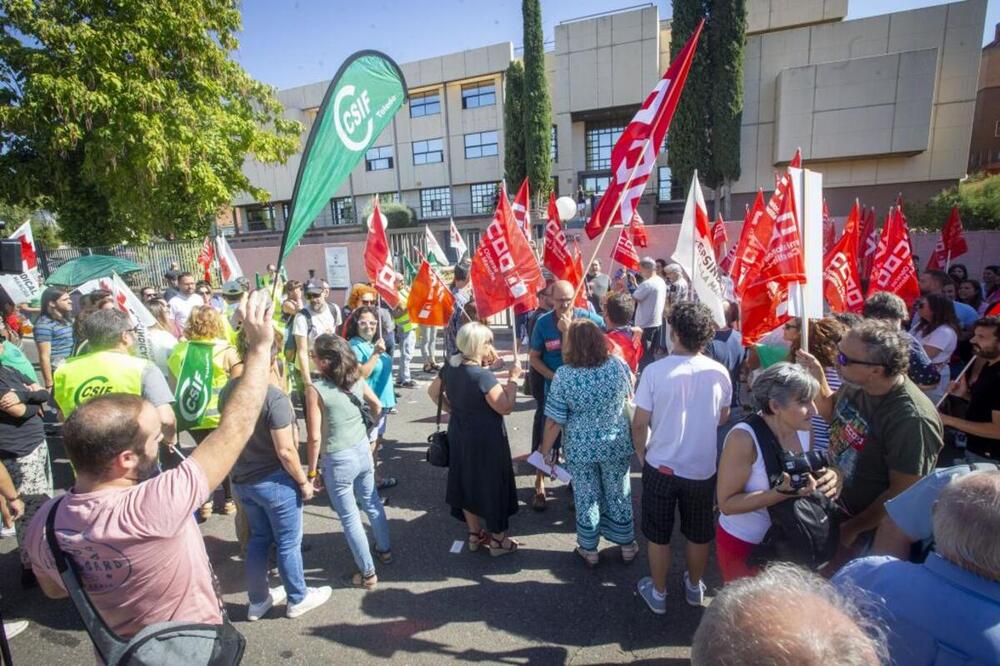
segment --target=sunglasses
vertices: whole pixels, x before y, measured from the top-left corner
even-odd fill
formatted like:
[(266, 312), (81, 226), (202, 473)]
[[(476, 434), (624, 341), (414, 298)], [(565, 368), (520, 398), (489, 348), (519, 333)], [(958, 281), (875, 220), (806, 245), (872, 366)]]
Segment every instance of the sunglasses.
[(374, 300), (362, 300), (359, 302), (363, 305), (374, 305), (376, 301)]
[(849, 365), (881, 366), (883, 364), (876, 362), (872, 362), (854, 359), (848, 357), (842, 352), (838, 352), (836, 359), (838, 365), (845, 367)]

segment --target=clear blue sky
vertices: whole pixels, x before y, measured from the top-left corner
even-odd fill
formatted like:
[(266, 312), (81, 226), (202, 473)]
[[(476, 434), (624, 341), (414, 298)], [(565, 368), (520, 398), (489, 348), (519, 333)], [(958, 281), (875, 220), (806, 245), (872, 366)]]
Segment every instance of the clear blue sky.
[[(244, 31), (240, 37), (241, 47), (234, 57), (256, 78), (281, 89), (328, 79), (347, 55), (364, 47), (382, 50), (401, 63), (509, 40), (517, 47), (523, 42), (519, 0), (243, 0)], [(542, 0), (543, 26), (546, 41), (553, 40), (554, 26), (560, 21), (636, 5), (626, 0)], [(941, 0), (850, 0), (848, 19), (859, 18), (902, 10), (941, 4)], [(995, 23), (1000, 22), (1000, 0), (989, 0), (983, 44), (993, 39)], [(662, 19), (671, 16), (670, 0), (656, 0)]]

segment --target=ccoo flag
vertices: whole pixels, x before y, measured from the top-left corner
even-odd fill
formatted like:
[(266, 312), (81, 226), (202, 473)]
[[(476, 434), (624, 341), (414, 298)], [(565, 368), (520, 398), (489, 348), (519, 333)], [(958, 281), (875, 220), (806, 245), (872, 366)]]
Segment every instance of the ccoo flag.
[(936, 245), (933, 253), (927, 264), (927, 269), (947, 270), (951, 260), (966, 253), (969, 249), (964, 237), (958, 206), (953, 206), (948, 220), (942, 230), (940, 238)]
[(832, 312), (861, 312), (864, 301), (858, 269), (857, 254), (862, 213), (857, 199), (849, 214), (843, 234), (824, 256), (824, 296)]
[(380, 210), (378, 198), (376, 196), (370, 221), (364, 254), (364, 261), (367, 274), (373, 286), (387, 304), (394, 308), (398, 305), (399, 297), (396, 287), (396, 280), (391, 251), (386, 233), (387, 220)]
[(282, 240), (279, 262), (285, 259), (354, 168), (388, 125), (397, 111), (407, 99), (407, 86), (399, 66), (389, 57), (379, 51), (366, 50), (353, 53), (341, 66), (328, 88), (317, 113), (302, 155), (293, 191), (289, 215)]

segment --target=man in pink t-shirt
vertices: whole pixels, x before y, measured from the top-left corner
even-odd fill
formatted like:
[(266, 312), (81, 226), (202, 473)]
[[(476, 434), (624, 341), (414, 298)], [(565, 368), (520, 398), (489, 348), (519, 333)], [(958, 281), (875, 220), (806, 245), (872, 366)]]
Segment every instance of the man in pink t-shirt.
[[(55, 526), (60, 546), (76, 564), (85, 591), (111, 630), (128, 638), (150, 624), (175, 620), (202, 623), (221, 623), (220, 600), (215, 591), (207, 553), (193, 514), (228, 474), (248, 440), (261, 409), (268, 384), (273, 333), (270, 301), (264, 292), (256, 292), (248, 302), (242, 325), (248, 348), (243, 375), (223, 410), (220, 425), (179, 467), (155, 476), (158, 450), (162, 437), (160, 420), (155, 408), (138, 396), (115, 394), (99, 397), (77, 408), (63, 427), (64, 443), (78, 478), (58, 509)], [(45, 520), (52, 506), (52, 500), (38, 511), (27, 532), (28, 552), (40, 586), (49, 597), (58, 598), (67, 596), (45, 538)]]

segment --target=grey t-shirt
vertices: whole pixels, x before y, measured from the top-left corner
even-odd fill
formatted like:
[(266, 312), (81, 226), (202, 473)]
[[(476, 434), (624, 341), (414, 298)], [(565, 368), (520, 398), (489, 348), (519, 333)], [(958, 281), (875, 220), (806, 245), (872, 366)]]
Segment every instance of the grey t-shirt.
[[(275, 386), (269, 385), (262, 410), (255, 425), (253, 432), (231, 472), (232, 483), (245, 484), (257, 483), (282, 468), (282, 464), (276, 453), (271, 432), (291, 425), (296, 420), (290, 398)], [(222, 389), (220, 396), (220, 409), (223, 407), (233, 388), (235, 382), (231, 381)]]
[(151, 362), (147, 362), (141, 376), (141, 397), (152, 403), (156, 407), (173, 403), (174, 401), (174, 395), (169, 386), (161, 370)]
[[(354, 447), (369, 440), (360, 410), (343, 391), (327, 380), (321, 377), (312, 384), (319, 394), (324, 407), (322, 414), (322, 450), (327, 454)], [(364, 380), (360, 379), (351, 387), (351, 392), (359, 401), (364, 402)]]

